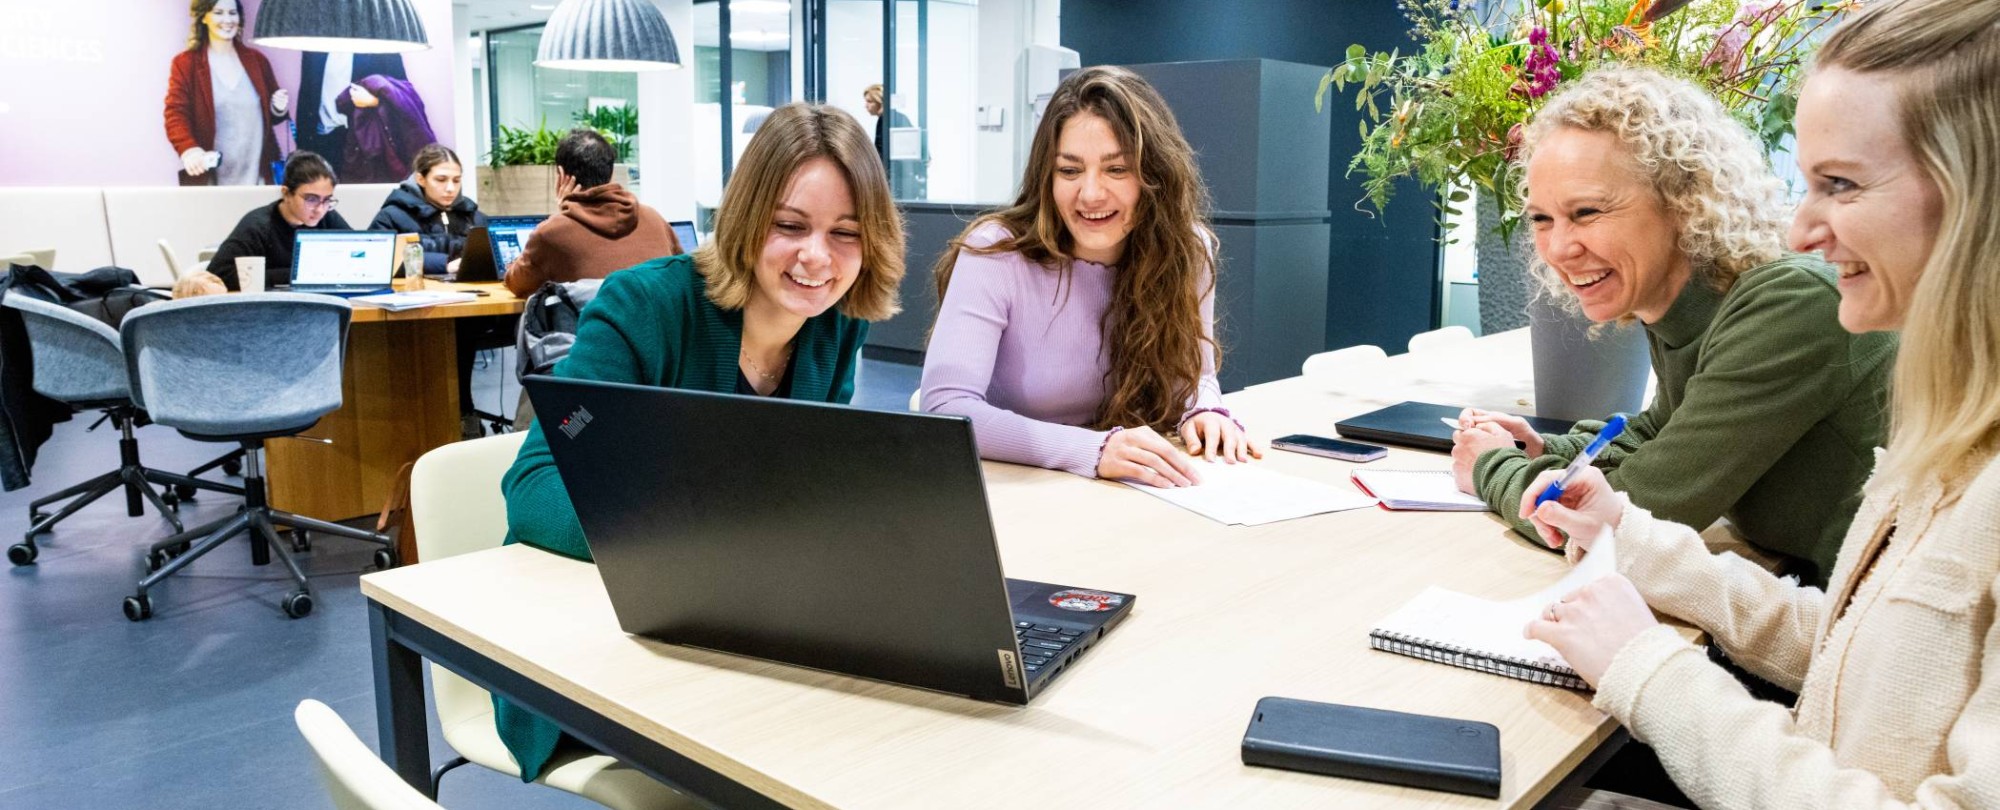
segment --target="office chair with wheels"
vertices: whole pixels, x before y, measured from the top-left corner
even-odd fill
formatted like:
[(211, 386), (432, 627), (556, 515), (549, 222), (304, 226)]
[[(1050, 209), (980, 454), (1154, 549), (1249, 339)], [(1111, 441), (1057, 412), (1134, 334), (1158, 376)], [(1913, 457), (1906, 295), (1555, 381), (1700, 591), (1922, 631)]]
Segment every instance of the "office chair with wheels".
[(295, 722), (315, 755), (321, 776), (337, 810), (443, 810), (440, 806), (403, 781), (359, 739), (340, 716), (320, 700), (307, 699), (300, 702), (294, 713)]
[(392, 539), (385, 535), (284, 512), (268, 505), (262, 467), (264, 440), (298, 436), (342, 404), (342, 364), (351, 309), (347, 301), (329, 296), (270, 292), (257, 296), (207, 296), (155, 304), (130, 312), (120, 324), (133, 401), (150, 414), (152, 420), (199, 441), (236, 443), (245, 453), (243, 465), (245, 504), (242, 512), (154, 543), (146, 558), (150, 572), (124, 602), (126, 618), (139, 622), (153, 615), (148, 589), (238, 534), (249, 533), (253, 564), (267, 564), (274, 549), (298, 588), (281, 602), (287, 616), (298, 619), (312, 612), (310, 584), (284, 543), (278, 543), (277, 526), (351, 538), (376, 544), (375, 564), (384, 568), (396, 565)]
[[(524, 431), (444, 445), (421, 456), (411, 474), (411, 506), (418, 558), (425, 562), (499, 546), (507, 531), (506, 507), (499, 483), (527, 437)], [(441, 731), (447, 743), (461, 755), (433, 772), (433, 795), (446, 772), (469, 762), (516, 777), (522, 772), (498, 735), (491, 693), (449, 670), (432, 663), (431, 686)], [(624, 810), (647, 808), (694, 808), (700, 804), (607, 755), (563, 749), (547, 763), (536, 782), (581, 796), (603, 805)]]
[[(19, 312), (28, 336), (35, 367), (33, 387), (39, 393), (75, 407), (103, 410), (99, 423), (108, 420), (119, 430), (120, 465), (117, 469), (33, 501), (29, 508), (29, 527), (22, 542), (8, 548), (8, 560), (16, 566), (33, 563), (39, 554), (36, 538), (85, 506), (122, 487), (129, 516), (141, 516), (147, 502), (179, 532), (183, 527), (178, 517), (178, 502), (200, 488), (240, 496), (243, 489), (142, 466), (134, 430), (145, 416), (131, 399), (119, 334), (99, 320), (59, 305), (18, 293), (6, 296), (4, 305)], [(44, 511), (52, 504), (68, 500), (53, 513)], [(163, 492), (154, 492), (153, 485), (163, 486)]]

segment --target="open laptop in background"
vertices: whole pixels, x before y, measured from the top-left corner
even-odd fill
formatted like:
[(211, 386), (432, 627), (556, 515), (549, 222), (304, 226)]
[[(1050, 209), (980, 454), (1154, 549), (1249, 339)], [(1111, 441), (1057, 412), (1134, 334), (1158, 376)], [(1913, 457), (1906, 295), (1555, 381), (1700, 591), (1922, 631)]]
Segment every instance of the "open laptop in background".
[(355, 231), (301, 230), (296, 233), (289, 289), (293, 292), (353, 296), (390, 292), (397, 258), (397, 234), (389, 231)]
[(684, 254), (692, 254), (699, 245), (699, 235), (693, 221), (673, 221), (669, 224), (679, 243)]
[(489, 217), (487, 226), (475, 226), (468, 230), (464, 247), (456, 274), (450, 277), (451, 281), (471, 283), (500, 281), (504, 278), (507, 268), (526, 246), (534, 230), (547, 217), (543, 216), (505, 216), (501, 217)]
[(1004, 578), (970, 422), (964, 418), (529, 375), (523, 380), (623, 630), (665, 641), (1017, 705), (1025, 704), (1129, 612), (1135, 596)]

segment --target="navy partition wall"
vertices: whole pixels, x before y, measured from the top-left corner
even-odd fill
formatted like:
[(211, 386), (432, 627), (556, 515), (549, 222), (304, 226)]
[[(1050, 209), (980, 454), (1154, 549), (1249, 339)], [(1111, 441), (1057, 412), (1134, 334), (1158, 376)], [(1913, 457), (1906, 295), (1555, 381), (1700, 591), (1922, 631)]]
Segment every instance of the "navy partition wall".
[[(1391, 0), (1262, 0), (1217, 3), (1212, 0), (1076, 0), (1062, 5), (1061, 45), (1078, 51), (1083, 64), (1128, 64), (1237, 59), (1267, 59), (1321, 65), (1338, 64), (1350, 44), (1360, 43), (1372, 48), (1407, 47), (1407, 23)], [(1436, 326), (1439, 279), (1435, 197), (1413, 184), (1404, 184), (1384, 218), (1356, 210), (1361, 195), (1360, 182), (1346, 178), (1346, 167), (1359, 144), (1358, 117), (1350, 94), (1327, 104), (1331, 137), (1326, 205), (1333, 212), (1329, 247), (1325, 342), (1327, 349), (1369, 342), (1396, 353), (1413, 334)], [(1303, 110), (1313, 109), (1309, 91), (1296, 100)]]

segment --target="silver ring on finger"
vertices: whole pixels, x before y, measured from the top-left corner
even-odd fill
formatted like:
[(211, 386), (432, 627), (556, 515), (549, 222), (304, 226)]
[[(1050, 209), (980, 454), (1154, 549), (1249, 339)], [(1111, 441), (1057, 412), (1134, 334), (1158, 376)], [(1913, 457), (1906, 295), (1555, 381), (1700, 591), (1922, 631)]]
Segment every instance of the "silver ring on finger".
[(1550, 603), (1545, 612), (1548, 621), (1553, 622), (1559, 622), (1560, 620), (1557, 610), (1561, 602)]

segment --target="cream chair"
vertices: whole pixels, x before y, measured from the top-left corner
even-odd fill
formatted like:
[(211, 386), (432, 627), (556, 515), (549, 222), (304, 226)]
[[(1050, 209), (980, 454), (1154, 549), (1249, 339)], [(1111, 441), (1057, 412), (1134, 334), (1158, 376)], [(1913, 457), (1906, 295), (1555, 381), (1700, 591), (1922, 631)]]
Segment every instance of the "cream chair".
[(184, 272), (171, 243), (168, 239), (162, 238), (157, 243), (172, 279), (176, 281), (183, 277)]
[(337, 810), (443, 810), (440, 806), (403, 781), (358, 738), (347, 724), (331, 708), (316, 700), (306, 699), (295, 709), (295, 722), (316, 756), (320, 773)]
[(54, 259), (57, 251), (53, 248), (39, 249), (21, 251), (17, 254), (0, 258), (0, 264), (18, 264), (38, 266), (46, 270), (54, 270)]
[(1362, 344), (1337, 350), (1319, 353), (1310, 356), (1302, 363), (1301, 374), (1306, 377), (1327, 380), (1334, 380), (1363, 370), (1372, 365), (1386, 360), (1387, 356), (1382, 348), (1368, 344)]
[(913, 391), (909, 399), (907, 410), (913, 412), (920, 412), (923, 410), (921, 404), (923, 390), (918, 389)]
[[(420, 561), (429, 561), (499, 546), (507, 531), (506, 510), (499, 483), (528, 434), (517, 432), (446, 445), (421, 456), (411, 475), (411, 514)], [(431, 667), (433, 695), (444, 739), (461, 757), (438, 768), (433, 777), (434, 788), (447, 771), (468, 761), (518, 778), (521, 770), (498, 735), (490, 693), (435, 663)], [(700, 805), (607, 755), (560, 751), (543, 770), (537, 782), (622, 810), (645, 808), (692, 808)]]
[(1467, 327), (1452, 325), (1414, 335), (1409, 339), (1408, 348), (1409, 353), (1433, 350), (1460, 342), (1472, 340), (1475, 336)]

